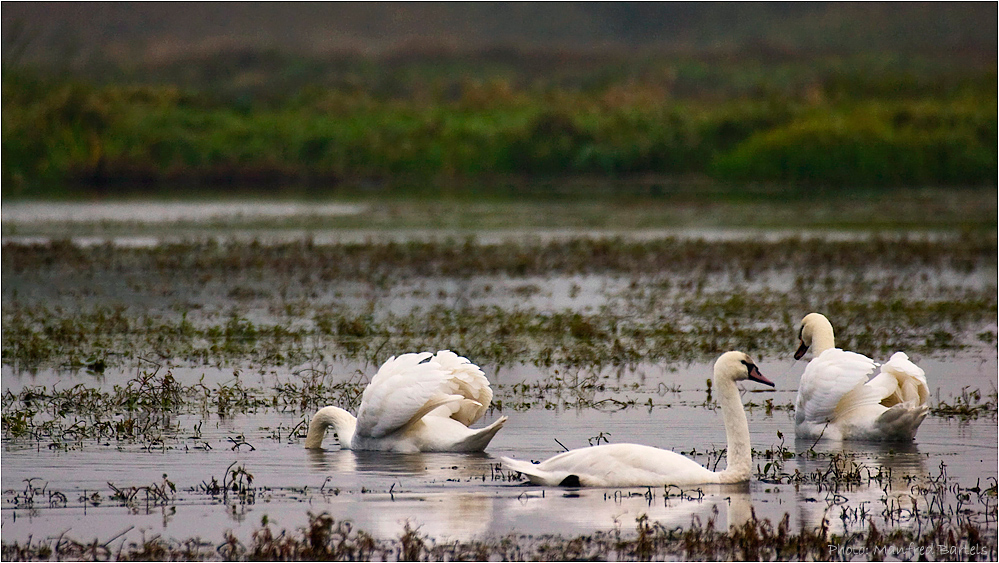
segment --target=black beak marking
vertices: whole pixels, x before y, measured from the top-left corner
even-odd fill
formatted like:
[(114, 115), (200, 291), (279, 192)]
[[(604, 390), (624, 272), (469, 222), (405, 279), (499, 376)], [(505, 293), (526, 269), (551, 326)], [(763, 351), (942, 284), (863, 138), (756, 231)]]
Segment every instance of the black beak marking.
[(803, 357), (807, 350), (808, 350), (809, 346), (802, 341), (799, 347), (796, 351), (793, 356), (795, 360), (799, 360)]

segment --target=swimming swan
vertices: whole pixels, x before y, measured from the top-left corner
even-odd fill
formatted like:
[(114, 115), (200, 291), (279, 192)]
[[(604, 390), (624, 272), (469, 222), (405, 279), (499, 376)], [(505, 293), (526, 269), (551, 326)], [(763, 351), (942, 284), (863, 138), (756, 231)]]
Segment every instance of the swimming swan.
[(802, 319), (799, 334), (800, 346), (793, 356), (797, 361), (811, 348), (815, 356), (807, 365), (802, 375), (797, 396), (795, 428), (797, 437), (811, 439), (890, 441), (912, 440), (928, 411), (929, 392), (924, 371), (910, 361), (905, 353), (897, 352), (884, 364), (876, 377), (868, 379), (878, 365), (867, 356), (835, 348), (833, 327), (826, 317), (818, 313), (810, 313)]
[(485, 428), (475, 429), (468, 428), (486, 412), (492, 399), (492, 391), (482, 371), (467, 359), (444, 349), (435, 355), (428, 352), (403, 354), (386, 360), (363, 393), (357, 419), (342, 408), (330, 406), (320, 409), (312, 418), (305, 441), (305, 448), (321, 448), (327, 428), (332, 427), (337, 436), (342, 449), (406, 452), (481, 452), (507, 420), (505, 416)]
[(532, 483), (541, 485), (599, 487), (658, 486), (670, 484), (681, 486), (711, 483), (738, 483), (748, 481), (751, 473), (751, 447), (748, 423), (736, 381), (749, 380), (771, 386), (775, 385), (761, 374), (749, 355), (733, 351), (721, 355), (714, 365), (714, 377), (716, 384), (728, 441), (727, 468), (719, 472), (710, 471), (691, 459), (671, 451), (637, 444), (608, 444), (572, 450), (555, 456), (538, 464), (501, 457), (504, 466), (527, 476)]

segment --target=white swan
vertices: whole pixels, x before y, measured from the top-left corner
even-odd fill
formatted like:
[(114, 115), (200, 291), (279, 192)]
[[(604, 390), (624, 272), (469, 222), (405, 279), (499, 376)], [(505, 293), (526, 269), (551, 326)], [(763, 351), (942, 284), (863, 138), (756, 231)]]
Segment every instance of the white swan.
[(802, 375), (797, 396), (795, 428), (797, 437), (811, 439), (894, 441), (912, 440), (928, 411), (929, 392), (924, 371), (910, 361), (905, 353), (897, 352), (884, 364), (876, 377), (868, 379), (878, 365), (867, 356), (835, 348), (833, 327), (826, 317), (818, 313), (810, 313), (802, 319), (799, 334), (800, 346), (793, 356), (797, 361), (811, 347), (814, 357), (807, 365)]
[(342, 408), (328, 406), (319, 410), (312, 418), (305, 441), (305, 448), (321, 448), (327, 428), (332, 427), (343, 449), (388, 451), (405, 453), (412, 452), (481, 452), (507, 420), (505, 415), (489, 426), (479, 429), (468, 428), (486, 412), (492, 399), (492, 391), (482, 371), (467, 359), (444, 349), (435, 355), (428, 352), (403, 354), (386, 360), (363, 393), (357, 419)]
[(501, 457), (504, 466), (527, 476), (532, 483), (543, 485), (606, 487), (659, 486), (670, 484), (680, 486), (711, 483), (738, 483), (748, 481), (751, 473), (751, 445), (747, 419), (736, 382), (746, 379), (773, 386), (772, 382), (763, 377), (750, 357), (745, 353), (733, 351), (721, 355), (714, 365), (714, 378), (717, 388), (728, 442), (727, 468), (719, 472), (710, 471), (691, 459), (671, 451), (637, 444), (610, 444), (577, 449), (557, 455), (538, 464)]

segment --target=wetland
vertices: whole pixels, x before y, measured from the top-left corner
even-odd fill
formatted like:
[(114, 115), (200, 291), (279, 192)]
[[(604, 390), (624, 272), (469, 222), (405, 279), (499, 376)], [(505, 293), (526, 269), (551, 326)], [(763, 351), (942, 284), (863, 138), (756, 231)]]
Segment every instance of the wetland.
[[(121, 203), (109, 216), (100, 204), (4, 204), (2, 264), (3, 555), (5, 559), (504, 559), (919, 559), (995, 559), (997, 542), (997, 250), (994, 193), (985, 207), (971, 204), (981, 192), (936, 192), (933, 221), (919, 221), (925, 205), (915, 204), (877, 222), (886, 199), (864, 200), (832, 225), (819, 210), (796, 203), (679, 205), (648, 203), (341, 202), (317, 206), (260, 202), (207, 205)], [(400, 352), (451, 349), (481, 365), (496, 392), (484, 422), (511, 417), (484, 454), (391, 454), (340, 450), (331, 436), (319, 453), (301, 447), (308, 421), (318, 407), (336, 405), (355, 412), (365, 385), (381, 363)], [(882, 360), (902, 349), (927, 371), (932, 408), (912, 445), (806, 443), (793, 439), (794, 397), (804, 363), (792, 360), (800, 317), (811, 310), (825, 313), (837, 328), (837, 345)], [(500, 455), (540, 460), (571, 447), (635, 441), (683, 453), (710, 467), (724, 458), (725, 436), (710, 381), (712, 359), (729, 348), (749, 352), (777, 389), (744, 393), (754, 450), (754, 478), (744, 486), (573, 490), (530, 486), (498, 465)]]

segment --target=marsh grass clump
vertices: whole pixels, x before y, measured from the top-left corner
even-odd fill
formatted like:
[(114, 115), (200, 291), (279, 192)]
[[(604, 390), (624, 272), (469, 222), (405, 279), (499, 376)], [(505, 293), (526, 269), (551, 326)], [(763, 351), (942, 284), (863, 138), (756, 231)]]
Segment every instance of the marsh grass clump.
[[(724, 529), (717, 527), (713, 516), (704, 524), (695, 518), (689, 526), (669, 528), (640, 514), (634, 534), (600, 531), (574, 537), (520, 535), (516, 534), (464, 541), (441, 541), (422, 535), (407, 523), (398, 539), (379, 539), (325, 513), (308, 513), (309, 523), (296, 531), (275, 533), (268, 524), (254, 531), (247, 545), (228, 532), (219, 544), (197, 538), (184, 541), (166, 540), (159, 536), (140, 542), (123, 542), (116, 554), (116, 559), (171, 560), (259, 560), (282, 561), (313, 560), (342, 561), (371, 560), (396, 561), (477, 561), (604, 560), (642, 561), (655, 560), (852, 560), (858, 553), (874, 559), (893, 558), (908, 559), (932, 553), (934, 561), (987, 560), (996, 556), (997, 544), (994, 529), (968, 522), (936, 521), (919, 530), (903, 529), (882, 532), (871, 522), (861, 530), (845, 534), (832, 533), (826, 524), (794, 530), (787, 513), (777, 524), (751, 516), (746, 522)], [(3, 558), (9, 560), (87, 559), (109, 556), (108, 542), (87, 544), (65, 537), (3, 543)]]
[(178, 382), (169, 371), (160, 375), (157, 370), (144, 372), (122, 385), (116, 385), (109, 392), (79, 384), (67, 389), (48, 388), (43, 386), (29, 386), (16, 393), (8, 390), (2, 396), (4, 438), (12, 440), (48, 440), (57, 445), (88, 440), (140, 441), (150, 446), (158, 443), (162, 448), (164, 436), (176, 435), (181, 431), (174, 419), (177, 413), (196, 409), (204, 410), (206, 397), (222, 397), (224, 392), (212, 392), (202, 385), (186, 386)]
[(272, 403), (280, 408), (289, 408), (305, 411), (313, 411), (319, 408), (330, 405), (338, 406), (353, 413), (360, 405), (361, 396), (368, 383), (367, 375), (358, 370), (346, 376), (339, 375), (330, 364), (323, 363), (304, 367), (294, 371), (291, 378), (287, 381), (276, 383), (273, 388), (274, 394)]
[[(284, 561), (311, 560), (344, 561), (355, 561), (379, 559), (386, 560), (393, 559), (387, 556), (392, 552), (366, 532), (354, 529), (350, 522), (336, 520), (326, 512), (317, 515), (309, 512), (309, 523), (300, 529), (297, 537), (283, 531), (276, 536), (268, 525), (254, 532), (251, 544), (240, 553), (234, 554), (238, 559)], [(419, 555), (420, 544), (415, 555)]]
[(995, 387), (987, 395), (978, 389), (971, 390), (967, 385), (961, 389), (961, 394), (954, 397), (950, 402), (938, 400), (936, 405), (931, 408), (931, 415), (947, 418), (956, 418), (961, 421), (975, 420), (981, 417), (989, 417), (995, 420), (999, 414), (999, 395)]
[(227, 468), (223, 476), (223, 480), (220, 484), (215, 476), (210, 477), (210, 481), (202, 481), (198, 486), (191, 488), (190, 492), (209, 495), (214, 499), (219, 499), (227, 504), (250, 505), (256, 503), (258, 488), (253, 486), (254, 476), (246, 469), (245, 465), (237, 465), (238, 462), (233, 462)]
[(24, 489), (10, 489), (4, 491), (5, 502), (15, 509), (24, 509), (31, 510), (40, 505), (46, 505), (50, 507), (65, 507), (68, 503), (68, 498), (62, 491), (48, 489), (49, 482), (43, 482), (39, 485), (35, 481), (42, 481), (38, 478), (27, 478), (22, 480), (25, 484)]
[[(245, 386), (236, 369), (231, 380), (208, 386), (201, 380), (191, 385), (180, 383), (168, 369), (161, 373), (159, 368), (144, 372), (107, 391), (80, 383), (65, 389), (29, 386), (17, 392), (8, 389), (0, 396), (3, 438), (14, 442), (27, 441), (44, 442), (62, 448), (71, 445), (82, 446), (84, 442), (107, 440), (142, 443), (148, 448), (166, 448), (166, 440), (192, 440), (202, 445), (200, 428), (206, 418), (213, 415), (223, 419), (239, 414), (253, 413), (263, 409), (311, 413), (317, 406), (336, 404), (355, 409), (366, 384), (363, 374), (356, 373), (345, 380), (337, 380), (329, 367), (304, 369), (301, 373), (310, 374), (297, 382), (280, 383), (270, 389)], [(185, 437), (177, 417), (182, 414), (192, 414), (202, 417), (191, 436)], [(241, 439), (230, 438), (232, 448), (253, 447)], [(300, 424), (284, 433), (291, 439), (304, 425)], [(282, 432), (280, 428), (272, 434), (280, 441)]]
[(112, 482), (107, 483), (113, 493), (108, 496), (109, 500), (115, 501), (134, 510), (143, 502), (147, 512), (150, 506), (168, 505), (174, 502), (176, 495), (176, 485), (168, 479), (167, 475), (163, 473), (162, 482), (143, 486), (131, 486), (117, 487)]

